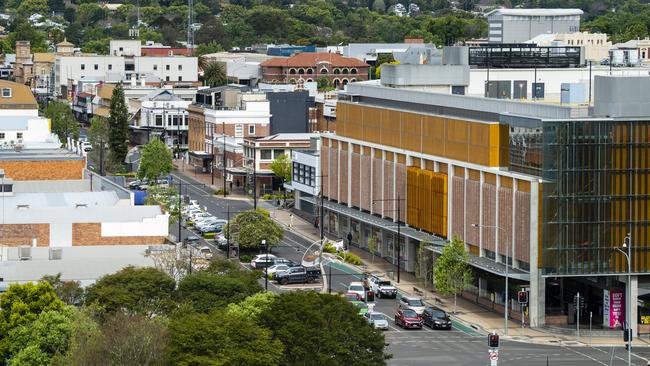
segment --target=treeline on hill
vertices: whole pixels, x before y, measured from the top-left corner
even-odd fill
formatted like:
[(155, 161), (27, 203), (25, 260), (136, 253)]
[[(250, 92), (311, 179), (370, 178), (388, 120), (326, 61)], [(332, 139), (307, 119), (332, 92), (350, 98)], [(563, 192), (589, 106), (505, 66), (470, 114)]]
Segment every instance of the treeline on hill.
[[(471, 38), (486, 37), (487, 25), (484, 17), (473, 11), (479, 0), (461, 0), (457, 9), (452, 9), (449, 0), (232, 0), (228, 3), (216, 0), (194, 0), (195, 21), (204, 25), (195, 34), (195, 42), (199, 47), (199, 54), (263, 43), (276, 43), (332, 45), (354, 42), (401, 42), (406, 37), (418, 37), (439, 45), (453, 44)], [(137, 23), (136, 0), (122, 0), (122, 6), (112, 13), (94, 0), (0, 0), (0, 6), (9, 14), (16, 14), (15, 20), (1, 23), (10, 34), (1, 44), (3, 51), (12, 51), (15, 40), (30, 40), (35, 51), (45, 51), (47, 39), (56, 43), (66, 38), (86, 52), (107, 53), (110, 39), (128, 38), (130, 28)], [(650, 5), (634, 0), (494, 0), (481, 2), (496, 6), (559, 8), (576, 7), (584, 10), (583, 30), (606, 32), (617, 42), (648, 36), (650, 23)], [(173, 46), (185, 41), (188, 9), (186, 0), (140, 0), (140, 39), (159, 42)], [(400, 17), (386, 12), (396, 2), (417, 4), (420, 8), (419, 15)], [(34, 27), (27, 18), (34, 13), (43, 14), (64, 26), (62, 30), (55, 27)]]
[(263, 291), (258, 282), (258, 273), (244, 270), (236, 263), (224, 260), (215, 260), (206, 269), (187, 275), (177, 283), (171, 276), (154, 268), (127, 268), (102, 278), (89, 288), (81, 288), (78, 282), (62, 281), (60, 276), (48, 276), (38, 283), (16, 284), (0, 295), (0, 365), (17, 366), (75, 365), (82, 366), (109, 365), (196, 365), (241, 365), (262, 366), (285, 365), (383, 365), (390, 356), (384, 353), (384, 335), (369, 325), (358, 313), (358, 309), (341, 296), (305, 291), (292, 292), (279, 295)]

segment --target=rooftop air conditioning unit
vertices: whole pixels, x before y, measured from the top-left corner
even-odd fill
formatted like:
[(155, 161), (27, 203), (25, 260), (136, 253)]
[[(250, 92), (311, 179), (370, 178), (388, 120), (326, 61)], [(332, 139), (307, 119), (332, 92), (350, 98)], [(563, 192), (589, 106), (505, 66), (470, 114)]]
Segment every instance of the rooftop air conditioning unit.
[(62, 248), (50, 248), (49, 253), (49, 259), (52, 260), (61, 260), (62, 258)]
[(19, 247), (19, 259), (22, 260), (31, 260), (31, 247)]

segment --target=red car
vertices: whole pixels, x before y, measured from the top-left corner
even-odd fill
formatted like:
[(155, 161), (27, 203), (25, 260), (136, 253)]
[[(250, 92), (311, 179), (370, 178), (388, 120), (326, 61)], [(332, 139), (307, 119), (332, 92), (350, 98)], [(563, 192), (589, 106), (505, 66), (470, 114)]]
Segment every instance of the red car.
[(421, 329), (423, 324), (422, 318), (413, 310), (409, 309), (398, 309), (395, 314), (394, 319), (395, 325), (401, 326), (402, 328), (409, 329)]
[(363, 301), (357, 293), (349, 292), (347, 293), (345, 293), (344, 296), (348, 301)]

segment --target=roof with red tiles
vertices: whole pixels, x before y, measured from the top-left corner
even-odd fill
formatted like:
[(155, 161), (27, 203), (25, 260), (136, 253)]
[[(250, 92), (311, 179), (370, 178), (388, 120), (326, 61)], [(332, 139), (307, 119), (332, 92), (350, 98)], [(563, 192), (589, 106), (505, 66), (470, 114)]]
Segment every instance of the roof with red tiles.
[(312, 67), (320, 63), (327, 63), (335, 67), (368, 67), (369, 65), (359, 59), (344, 57), (336, 53), (314, 52), (302, 52), (288, 58), (274, 58), (261, 63), (261, 67)]

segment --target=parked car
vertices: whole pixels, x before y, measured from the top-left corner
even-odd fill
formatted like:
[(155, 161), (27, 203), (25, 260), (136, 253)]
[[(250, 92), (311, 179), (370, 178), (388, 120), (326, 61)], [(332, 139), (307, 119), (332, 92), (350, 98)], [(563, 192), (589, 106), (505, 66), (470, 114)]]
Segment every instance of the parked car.
[(194, 223), (196, 223), (202, 221), (203, 219), (210, 218), (214, 217), (214, 216), (207, 212), (200, 211), (193, 214), (190, 214), (190, 217)]
[(287, 270), (290, 268), (298, 266), (297, 264), (291, 263), (284, 263), (280, 264), (275, 264), (265, 269), (265, 273), (269, 278), (274, 279), (276, 274)]
[(385, 315), (382, 313), (377, 312), (373, 312), (371, 313), (366, 313), (365, 317), (369, 324), (375, 328), (376, 329), (384, 330), (388, 330), (389, 326), (388, 322)]
[(274, 264), (292, 264), (295, 263), (291, 260), (284, 258), (275, 258), (274, 260)]
[(138, 179), (135, 180), (128, 183), (128, 188), (131, 189), (139, 189), (141, 184), (145, 183), (142, 180)]
[(271, 254), (259, 254), (252, 258), (251, 263), (250, 261), (251, 267), (259, 269), (268, 267), (274, 264), (273, 261), (276, 257), (275, 255)]
[(352, 301), (351, 303), (355, 305), (358, 309), (358, 314), (362, 316), (365, 316), (369, 311), (368, 306), (365, 302), (361, 301)]
[(392, 285), (390, 281), (381, 278), (376, 276), (370, 276), (368, 280), (369, 285), (371, 291), (374, 292), (377, 297), (382, 298), (397, 298), (397, 289)]
[(411, 309), (406, 309), (400, 308), (395, 312), (394, 319), (395, 325), (399, 326), (405, 329), (421, 329), (423, 323), (421, 318), (415, 311)]
[(183, 239), (183, 244), (186, 245), (195, 245), (199, 243), (201, 239), (197, 236), (193, 235), (191, 235)]
[(433, 329), (452, 329), (452, 322), (447, 313), (440, 309), (433, 307), (426, 307), (422, 314), (422, 318), (424, 325), (431, 327)]
[(291, 283), (311, 283), (316, 282), (320, 280), (321, 273), (320, 269), (316, 267), (312, 267), (306, 268), (302, 266), (292, 267), (285, 271), (276, 274), (276, 281), (282, 285), (285, 285)]
[(348, 301), (361, 301), (362, 299), (357, 293), (349, 292), (348, 292), (343, 295)]
[(86, 152), (92, 151), (93, 149), (93, 147), (91, 143), (87, 141), (83, 141), (81, 144), (81, 148)]
[(366, 299), (365, 298), (365, 287), (364, 287), (362, 282), (351, 282), (348, 287), (347, 292), (349, 293), (353, 293), (357, 294), (360, 300)]
[(202, 253), (206, 259), (210, 259), (213, 257), (213, 253), (210, 247), (206, 246), (204, 246), (200, 248), (201, 255)]
[(410, 309), (414, 311), (419, 315), (422, 314), (426, 306), (422, 300), (418, 297), (406, 296), (402, 296), (399, 301), (400, 308), (405, 309)]

